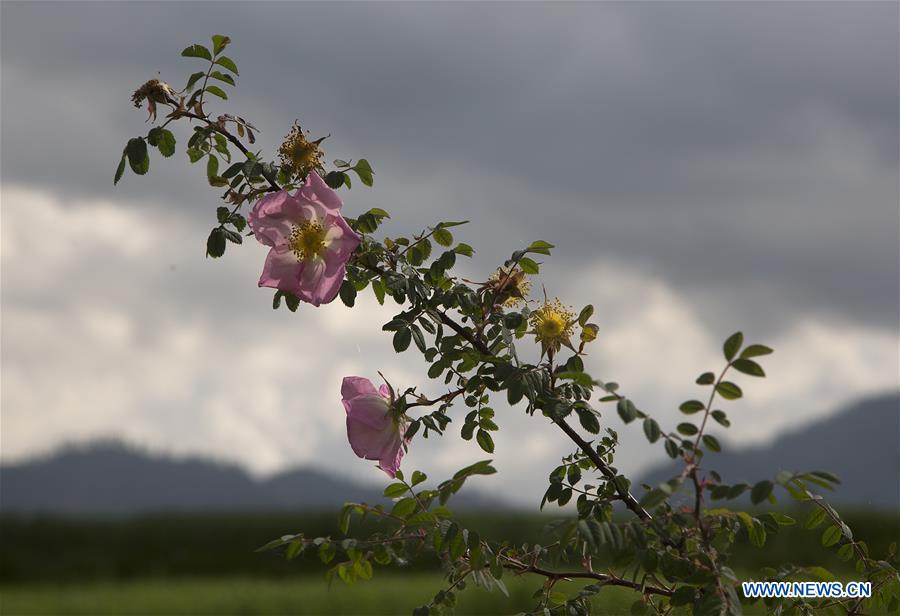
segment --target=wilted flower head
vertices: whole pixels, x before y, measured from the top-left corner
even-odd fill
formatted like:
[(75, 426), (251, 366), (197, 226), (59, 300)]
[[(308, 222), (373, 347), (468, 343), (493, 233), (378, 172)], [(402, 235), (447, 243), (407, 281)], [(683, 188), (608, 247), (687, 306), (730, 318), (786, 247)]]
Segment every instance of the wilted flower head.
[(542, 345), (542, 353), (548, 353), (553, 354), (559, 351), (561, 344), (573, 349), (569, 336), (573, 335), (576, 316), (572, 311), (563, 306), (559, 299), (549, 301), (545, 298), (544, 303), (541, 307), (532, 312), (529, 318), (535, 338)]
[(372, 382), (362, 377), (348, 376), (343, 379), (341, 392), (343, 405), (347, 415), (346, 422), (349, 442), (355, 454), (360, 458), (378, 461), (381, 469), (393, 478), (399, 468), (408, 439), (404, 439), (406, 421), (391, 409), (391, 395), (387, 386), (383, 384), (378, 391)]
[(302, 187), (292, 196), (286, 191), (270, 193), (257, 202), (248, 217), (248, 222), (259, 242), (271, 247), (258, 286), (275, 288), (291, 293), (300, 299), (316, 306), (331, 302), (338, 295), (346, 270), (346, 264), (362, 239), (349, 226), (340, 213), (342, 204), (337, 195), (315, 172), (311, 172)]
[(484, 286), (497, 295), (497, 301), (507, 307), (512, 308), (525, 301), (531, 287), (531, 283), (527, 278), (525, 272), (517, 268), (511, 270), (501, 265), (489, 278)]
[(289, 167), (294, 177), (301, 180), (305, 178), (310, 172), (322, 169), (322, 159), (324, 154), (320, 148), (320, 144), (326, 137), (311, 142), (299, 124), (295, 124), (279, 148), (279, 156), (283, 165)]
[(174, 97), (174, 92), (170, 86), (164, 82), (158, 79), (151, 79), (138, 88), (132, 95), (132, 101), (135, 106), (139, 108), (144, 100), (148, 101), (149, 119), (155, 120), (157, 115), (156, 104), (169, 102), (170, 98)]

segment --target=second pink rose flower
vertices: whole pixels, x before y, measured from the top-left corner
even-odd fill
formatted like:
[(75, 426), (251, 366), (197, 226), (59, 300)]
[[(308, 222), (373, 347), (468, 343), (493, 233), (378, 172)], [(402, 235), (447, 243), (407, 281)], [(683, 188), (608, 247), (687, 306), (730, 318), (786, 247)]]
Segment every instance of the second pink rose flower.
[(402, 418), (397, 416), (391, 406), (390, 392), (385, 384), (377, 390), (372, 382), (362, 377), (347, 376), (343, 380), (341, 391), (343, 405), (346, 411), (346, 420), (348, 439), (353, 450), (358, 457), (379, 462), (379, 467), (394, 479), (404, 453), (404, 447), (409, 440), (404, 438), (407, 422)]

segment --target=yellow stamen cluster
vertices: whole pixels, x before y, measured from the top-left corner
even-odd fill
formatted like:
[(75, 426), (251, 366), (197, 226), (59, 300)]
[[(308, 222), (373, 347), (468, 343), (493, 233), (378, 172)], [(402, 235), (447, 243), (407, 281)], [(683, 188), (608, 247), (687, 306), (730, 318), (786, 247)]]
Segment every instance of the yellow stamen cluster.
[(321, 256), (325, 249), (325, 243), (324, 243), (326, 232), (321, 223), (317, 220), (307, 221), (297, 226), (293, 227), (289, 240), (289, 245), (292, 251), (299, 261), (303, 261), (312, 259)]
[(511, 308), (523, 303), (529, 292), (531, 287), (531, 282), (527, 279), (526, 274), (521, 270), (517, 269), (511, 270), (508, 268), (501, 266), (488, 279), (486, 286), (496, 294), (497, 300), (505, 306)]
[(570, 336), (573, 334), (577, 316), (570, 310), (563, 306), (559, 299), (555, 299), (549, 302), (545, 300), (544, 304), (529, 315), (530, 321), (535, 338), (541, 344), (543, 353), (549, 352), (554, 353), (558, 351), (563, 344), (571, 348)]
[(283, 166), (289, 167), (293, 175), (299, 180), (304, 180), (310, 171), (322, 169), (324, 154), (320, 148), (321, 142), (325, 139), (324, 137), (315, 141), (310, 141), (300, 126), (296, 123), (279, 148), (279, 156)]

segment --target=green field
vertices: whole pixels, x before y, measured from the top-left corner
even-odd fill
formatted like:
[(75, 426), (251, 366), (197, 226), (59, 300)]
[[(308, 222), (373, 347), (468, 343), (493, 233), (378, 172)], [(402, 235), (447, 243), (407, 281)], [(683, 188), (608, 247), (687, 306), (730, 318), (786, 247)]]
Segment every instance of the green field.
[[(381, 615), (410, 614), (415, 606), (425, 603), (444, 582), (438, 574), (422, 573), (403, 575), (387, 575), (350, 587), (336, 581), (330, 589), (321, 577), (273, 580), (245, 578), (166, 580), (147, 580), (82, 584), (25, 586), (0, 588), (0, 612), (5, 616), (94, 616), (115, 615), (130, 616), (169, 615), (176, 616), (235, 615)], [(531, 596), (540, 585), (539, 580), (524, 578), (505, 578), (510, 595), (509, 599), (497, 590), (492, 591), (471, 587), (460, 593), (455, 614), (459, 616), (515, 614), (533, 607), (535, 603)], [(626, 589), (607, 588), (594, 601), (594, 613), (606, 616), (627, 615), (637, 596)], [(579, 585), (560, 583), (553, 590), (563, 592), (577, 590)], [(746, 614), (763, 613), (750, 608)]]
[[(324, 569), (317, 559), (302, 557), (290, 562), (272, 553), (258, 553), (253, 550), (274, 537), (302, 529), (312, 534), (339, 536), (333, 514), (300, 512), (265, 514), (163, 514), (108, 519), (84, 518), (0, 516), (0, 613), (4, 616), (30, 615), (128, 615), (379, 614), (408, 614), (445, 586), (436, 559), (425, 554), (404, 569), (377, 567), (374, 580), (350, 586), (336, 580), (330, 589), (324, 579)], [(856, 579), (855, 573), (820, 545), (820, 533), (793, 526), (771, 539), (762, 550), (741, 542), (735, 553), (735, 566), (749, 578), (762, 566), (792, 561), (802, 564), (822, 564), (832, 569), (839, 578)], [(472, 587), (459, 594), (456, 614), (514, 614), (536, 606), (531, 594), (541, 586), (540, 578), (503, 576), (511, 596)], [(542, 538), (542, 529), (553, 516), (500, 513), (460, 515), (460, 523), (485, 535), (518, 543)], [(858, 513), (846, 516), (856, 535), (866, 540), (874, 554), (882, 554), (888, 543), (900, 535), (900, 517), (893, 513)], [(614, 616), (628, 613), (637, 596), (626, 589), (606, 588), (596, 597), (594, 614)], [(580, 583), (558, 584), (553, 590), (575, 595)], [(594, 565), (600, 571), (606, 565), (596, 559)], [(747, 614), (762, 613), (748, 608)]]

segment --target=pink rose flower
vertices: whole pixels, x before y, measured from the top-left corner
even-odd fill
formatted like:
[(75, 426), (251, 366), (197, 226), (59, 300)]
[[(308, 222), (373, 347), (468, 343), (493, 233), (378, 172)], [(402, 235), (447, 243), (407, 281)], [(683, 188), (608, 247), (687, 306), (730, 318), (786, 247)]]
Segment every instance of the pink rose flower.
[(360, 377), (348, 376), (344, 378), (341, 391), (343, 404), (346, 411), (348, 439), (355, 454), (360, 458), (379, 461), (379, 467), (391, 477), (395, 477), (404, 453), (404, 447), (408, 440), (404, 438), (407, 423), (394, 415), (390, 407), (390, 392), (385, 384), (378, 391), (370, 380)]
[(286, 191), (267, 194), (257, 202), (248, 216), (248, 222), (258, 241), (271, 247), (259, 283), (259, 287), (270, 287), (291, 293), (300, 299), (316, 306), (333, 301), (339, 291), (346, 272), (346, 263), (362, 239), (349, 226), (340, 213), (342, 204), (336, 193), (314, 172), (310, 172), (303, 186), (292, 196)]

